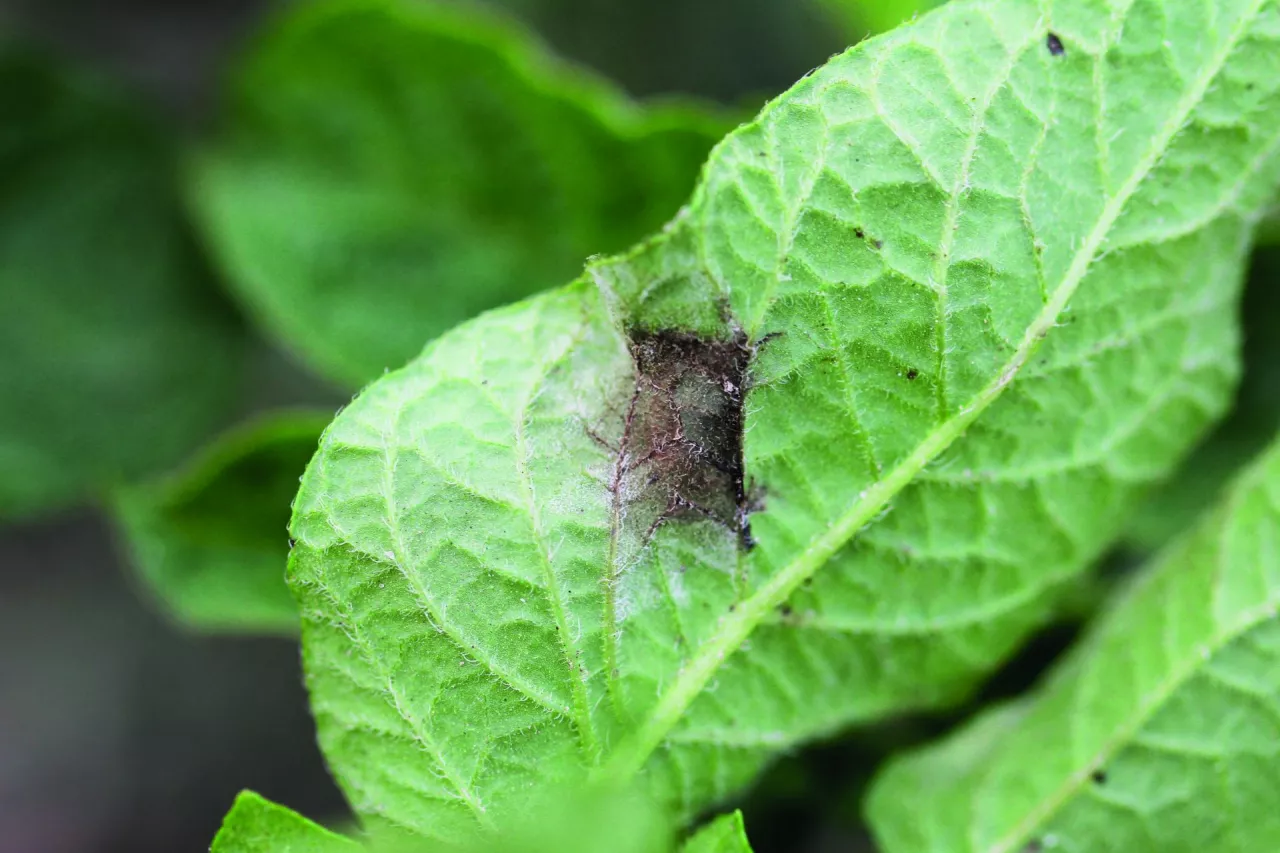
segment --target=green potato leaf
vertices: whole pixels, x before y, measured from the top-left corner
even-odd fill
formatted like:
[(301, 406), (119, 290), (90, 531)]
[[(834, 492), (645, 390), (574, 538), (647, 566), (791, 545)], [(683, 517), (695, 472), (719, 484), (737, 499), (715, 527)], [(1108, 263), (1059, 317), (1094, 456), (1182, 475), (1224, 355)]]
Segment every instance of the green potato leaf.
[(432, 337), (483, 310), (533, 293), (577, 275), (589, 253), (620, 250), (672, 216), (687, 198), (710, 146), (730, 128), (725, 119), (688, 105), (641, 107), (592, 76), (559, 63), (524, 33), (495, 19), (430, 3), (395, 0), (334, 0), (299, 5), (263, 37), (236, 75), (222, 136), (196, 163), (192, 194), (206, 237), (235, 291), (264, 325), (326, 376), (357, 386), (408, 360)]
[(1276, 444), (1235, 484), (1220, 507), (1190, 536), (1173, 545), (1102, 619), (1074, 653), (1032, 698), (990, 713), (942, 743), (892, 763), (869, 795), (868, 812), (884, 853), (1017, 853), (1028, 850), (1186, 852), (1280, 850), (1280, 514), (1280, 444)]
[(199, 630), (296, 634), (298, 609), (284, 581), (288, 549), (289, 508), (303, 472), (332, 416), (324, 413), (280, 412), (229, 432), (178, 471), (159, 480), (119, 491), (113, 505), (115, 517), (143, 583), (179, 622)]
[(251, 791), (243, 791), (236, 799), (212, 845), (210, 853), (358, 853), (364, 848), (355, 841), (331, 832), (288, 809), (272, 802)]
[(166, 140), (141, 110), (108, 88), (23, 52), (0, 53), (0, 344), (0, 518), (48, 511), (89, 498), (115, 485), (166, 468), (214, 429), (235, 403), (241, 360), (241, 332), (230, 312), (219, 302), (184, 227)]
[(1253, 228), (1280, 175), (1280, 13), (1275, 0), (1136, 3), (1110, 13), (1074, 3), (961, 0), (831, 60), (715, 148), (689, 209), (659, 235), (623, 257), (595, 263), (576, 284), (485, 315), (436, 340), (414, 363), (373, 383), (328, 429), (295, 503), (289, 577), (301, 604), (304, 659), (321, 746), (365, 826), (447, 839), (501, 826), (525, 809), (529, 791), (565, 779), (638, 784), (686, 818), (742, 789), (778, 751), (856, 722), (957, 701), (1053, 613), (1057, 596), (1116, 536), (1146, 487), (1166, 474), (1227, 405), (1238, 370), (1237, 298)]
[(752, 853), (752, 849), (748, 841), (741, 812), (737, 811), (718, 817), (702, 828), (685, 843), (682, 853)]

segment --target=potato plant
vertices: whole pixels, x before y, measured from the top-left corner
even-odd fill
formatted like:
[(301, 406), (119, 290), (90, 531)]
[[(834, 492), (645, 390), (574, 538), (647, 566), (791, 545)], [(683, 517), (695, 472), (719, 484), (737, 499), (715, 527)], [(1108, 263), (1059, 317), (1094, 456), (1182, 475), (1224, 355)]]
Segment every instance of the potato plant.
[[(734, 808), (782, 755), (883, 722), (960, 707), (1038, 631), (1088, 602), (1084, 635), (1021, 697), (980, 709), (940, 741), (890, 754), (858, 801), (882, 853), (1031, 853), (1035, 851), (1260, 851), (1280, 849), (1280, 465), (1274, 261), (1267, 252), (1280, 177), (1280, 5), (1274, 0), (955, 0), (841, 52), (748, 118), (699, 103), (640, 104), (486, 11), (388, 0), (328, 0), (287, 11), (241, 61), (218, 130), (187, 158), (184, 194), (214, 265), (250, 318), (323, 376), (359, 392), (339, 413), (280, 412), (224, 435), (181, 468), (112, 490), (110, 504), (147, 583), (191, 627), (297, 634), (320, 747), (358, 822), (332, 831), (251, 792), (238, 798), (213, 846), (215, 853), (468, 850), (748, 851), (752, 813)], [(1094, 569), (1120, 546), (1144, 564), (1116, 582), (1100, 581)]]

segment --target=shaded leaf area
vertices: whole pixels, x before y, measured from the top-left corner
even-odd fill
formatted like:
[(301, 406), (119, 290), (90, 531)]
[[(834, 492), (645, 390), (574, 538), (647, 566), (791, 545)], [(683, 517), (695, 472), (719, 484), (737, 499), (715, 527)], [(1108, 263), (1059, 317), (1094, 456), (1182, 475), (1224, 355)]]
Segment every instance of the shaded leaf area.
[(207, 631), (291, 633), (297, 632), (297, 607), (284, 581), (288, 549), (289, 508), (299, 480), (332, 416), (326, 413), (280, 412), (229, 432), (178, 471), (154, 482), (120, 491), (113, 500), (116, 519), (139, 575), (151, 592), (181, 624)]
[[(1136, 3), (1111, 16), (1072, 3), (960, 2), (834, 58), (717, 146), (686, 214), (628, 256), (594, 264), (579, 282), (464, 324), (364, 392), (329, 428), (295, 502), (290, 579), (302, 605), (304, 658), (322, 749), (367, 828), (452, 840), (505, 824), (527, 808), (528, 790), (563, 779), (640, 783), (685, 819), (741, 790), (779, 751), (854, 723), (957, 702), (1054, 613), (1063, 592), (1123, 529), (1127, 514), (1226, 408), (1238, 373), (1237, 300), (1253, 228), (1280, 175), (1280, 26), (1274, 1)], [(749, 352), (742, 389), (723, 361), (703, 357), (655, 371), (638, 340), (697, 338), (701, 352)], [(721, 503), (708, 506), (687, 485), (722, 484)], [(750, 537), (725, 517), (731, 504), (749, 516)], [(740, 435), (743, 482), (732, 472)], [(646, 407), (667, 398), (665, 416)]]
[(525, 34), (497, 20), (437, 5), (393, 0), (335, 0), (299, 6), (263, 36), (235, 76), (221, 137), (198, 161), (192, 193), (211, 246), (236, 291), (262, 323), (323, 374), (357, 386), (416, 355), (428, 339), (481, 311), (523, 297), (576, 275), (590, 253), (619, 250), (672, 217), (687, 198), (708, 149), (730, 127), (726, 119), (691, 105), (639, 106), (584, 72), (560, 64)]
[(1273, 204), (1261, 223), (1259, 227), (1259, 242), (1264, 245), (1275, 245), (1280, 244), (1280, 200)]
[(1139, 552), (1153, 552), (1193, 525), (1200, 513), (1212, 504), (1230, 479), (1266, 446), (1280, 428), (1280, 336), (1276, 332), (1276, 321), (1280, 314), (1280, 249), (1265, 247), (1255, 253), (1242, 311), (1244, 327), (1244, 373), (1231, 414), (1188, 458), (1173, 477), (1157, 486), (1135, 516), (1124, 544)]
[(684, 845), (682, 853), (752, 853), (752, 849), (748, 840), (741, 812), (735, 812), (718, 817), (697, 831)]
[(168, 467), (216, 427), (235, 402), (242, 345), (238, 323), (214, 294), (182, 221), (167, 142), (148, 116), (109, 87), (60, 68), (42, 58), (17, 50), (0, 52), (0, 330), (0, 517), (30, 515), (80, 501), (112, 486)]
[(895, 851), (965, 853), (1030, 850), (1131, 851), (1267, 850), (1280, 844), (1280, 618), (1280, 447), (1273, 447), (1237, 483), (1195, 533), (1170, 549), (1126, 593), (1034, 696), (988, 713), (943, 743), (893, 763), (870, 795), (868, 814), (886, 853)]
[(356, 841), (340, 836), (310, 821), (287, 808), (271, 802), (251, 791), (244, 791), (236, 799), (212, 845), (210, 853), (357, 853), (364, 848)]

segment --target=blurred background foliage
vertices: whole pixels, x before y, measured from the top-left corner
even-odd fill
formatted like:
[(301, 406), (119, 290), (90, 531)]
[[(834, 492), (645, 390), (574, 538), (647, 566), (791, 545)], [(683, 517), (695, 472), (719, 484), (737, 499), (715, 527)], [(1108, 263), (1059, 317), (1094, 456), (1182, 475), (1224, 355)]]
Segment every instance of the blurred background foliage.
[[(293, 639), (293, 607), (282, 582), (289, 500), (325, 423), (363, 382), (408, 360), (428, 339), (478, 311), (571, 279), (589, 254), (622, 250), (677, 214), (709, 149), (733, 125), (841, 48), (937, 5), (929, 0), (492, 0), (210, 0), (196, 5), (147, 0), (0, 0), (0, 642), (0, 853), (204, 850), (239, 788), (250, 787), (303, 813), (342, 822), (345, 809), (316, 752)], [(1246, 370), (1237, 411), (1135, 519), (1130, 535), (1057, 624), (1030, 645), (969, 704), (1018, 693), (1058, 654), (1124, 568), (1183, 527), (1280, 423), (1280, 346), (1264, 326), (1280, 313), (1280, 252), (1259, 251), (1247, 294)], [(756, 851), (869, 850), (856, 805), (862, 786), (884, 754), (944, 732), (965, 709), (946, 715), (905, 719), (785, 757), (743, 803)], [(1280, 242), (1279, 213), (1263, 233)]]

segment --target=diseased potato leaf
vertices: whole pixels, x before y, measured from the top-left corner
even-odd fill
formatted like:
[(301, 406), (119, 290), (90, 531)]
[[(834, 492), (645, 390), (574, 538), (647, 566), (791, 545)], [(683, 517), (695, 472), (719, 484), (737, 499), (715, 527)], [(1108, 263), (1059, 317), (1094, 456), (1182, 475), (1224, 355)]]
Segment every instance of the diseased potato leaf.
[(1169, 853), (1280, 849), (1280, 537), (1280, 448), (1278, 444), (1245, 474), (1194, 535), (1171, 547), (1103, 618), (1075, 652), (1031, 699), (989, 713), (946, 741), (892, 763), (872, 792), (867, 809), (884, 853), (1014, 853), (1031, 850), (1101, 853), (1147, 850)]
[(329, 428), (295, 503), (290, 580), (301, 602), (305, 667), (324, 753), (369, 828), (460, 839), (520, 816), (531, 790), (561, 780), (638, 781), (686, 818), (742, 789), (778, 751), (853, 723), (957, 701), (1053, 613), (1058, 596), (1118, 534), (1145, 488), (1168, 472), (1227, 405), (1238, 370), (1237, 295), (1253, 229), (1280, 176), (1280, 20), (1275, 0), (1137, 2), (1110, 11), (1070, 2), (961, 0), (833, 59), (716, 147), (689, 209), (658, 236), (623, 257), (594, 264), (579, 282), (469, 322), (434, 342), (417, 361), (371, 385)]
[(287, 557), (289, 508), (300, 477), (332, 416), (326, 413), (280, 412), (229, 432), (178, 471), (160, 480), (119, 491), (113, 503), (115, 515), (140, 577), (176, 619), (190, 627), (208, 631), (296, 633), (298, 609), (284, 581)]
[(106, 86), (63, 70), (28, 53), (0, 51), (0, 405), (0, 517), (26, 516), (78, 502), (125, 481), (167, 468), (214, 429), (234, 404), (241, 363), (241, 330), (229, 310), (215, 295), (181, 218), (170, 154), (162, 134), (139, 109)]
[(689, 105), (639, 106), (587, 73), (560, 64), (522, 32), (499, 21), (436, 4), (398, 0), (332, 0), (299, 5), (263, 37), (236, 75), (221, 138), (197, 161), (192, 195), (210, 245), (239, 296), (264, 325), (325, 375), (359, 386), (416, 355), (428, 339), (481, 311), (526, 296), (576, 275), (590, 253), (620, 250), (673, 215), (688, 196), (708, 149), (730, 126), (725, 118)]

